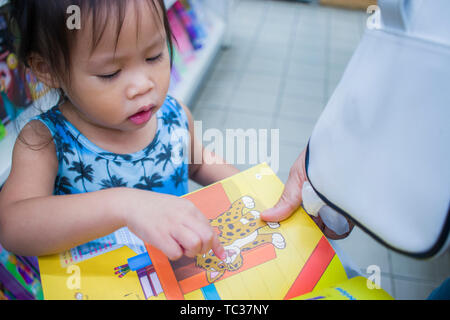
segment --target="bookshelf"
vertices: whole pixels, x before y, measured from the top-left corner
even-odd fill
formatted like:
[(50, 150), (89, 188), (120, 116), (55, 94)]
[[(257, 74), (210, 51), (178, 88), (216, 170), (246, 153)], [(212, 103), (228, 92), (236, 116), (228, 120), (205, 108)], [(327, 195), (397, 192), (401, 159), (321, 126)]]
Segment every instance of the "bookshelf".
[[(215, 19), (216, 23), (213, 25), (207, 40), (203, 48), (197, 52), (197, 57), (188, 67), (189, 69), (182, 81), (172, 90), (168, 92), (173, 96), (189, 106), (192, 101), (194, 96), (218, 53), (224, 40), (226, 29), (226, 24), (219, 18)], [(211, 16), (217, 17), (218, 16), (210, 11)]]

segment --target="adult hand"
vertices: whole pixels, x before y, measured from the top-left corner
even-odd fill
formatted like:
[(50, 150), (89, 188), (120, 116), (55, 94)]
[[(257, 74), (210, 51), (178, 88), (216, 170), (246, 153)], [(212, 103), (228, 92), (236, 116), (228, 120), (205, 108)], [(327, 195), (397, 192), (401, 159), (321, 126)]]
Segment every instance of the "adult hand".
[[(275, 206), (265, 211), (261, 214), (261, 218), (266, 221), (275, 222), (281, 221), (289, 217), (295, 210), (299, 208), (302, 202), (302, 190), (304, 182), (307, 181), (307, 177), (305, 167), (305, 162), (306, 148), (296, 160), (290, 170), (288, 179), (283, 192), (279, 200)], [(332, 230), (327, 227), (319, 216), (318, 217), (310, 216), (312, 219), (322, 231), (326, 237), (335, 240), (344, 238), (348, 236), (355, 225), (348, 219), (347, 220), (349, 224), (349, 231), (343, 235), (338, 235)]]

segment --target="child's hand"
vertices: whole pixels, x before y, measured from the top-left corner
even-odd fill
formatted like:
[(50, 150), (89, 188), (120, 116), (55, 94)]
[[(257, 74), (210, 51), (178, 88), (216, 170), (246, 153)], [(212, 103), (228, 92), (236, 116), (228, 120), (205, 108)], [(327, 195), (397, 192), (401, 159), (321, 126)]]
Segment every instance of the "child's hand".
[(185, 255), (189, 257), (195, 257), (196, 255), (205, 253), (212, 249), (219, 259), (225, 259), (225, 252), (219, 241), (218, 236), (210, 225), (208, 220), (197, 208), (193, 203), (186, 199), (180, 198), (174, 196), (133, 189), (129, 189), (133, 194), (130, 198), (127, 191), (126, 199), (128, 205), (126, 206), (125, 219), (127, 227), (144, 241), (152, 245), (160, 250), (171, 260), (176, 260)]

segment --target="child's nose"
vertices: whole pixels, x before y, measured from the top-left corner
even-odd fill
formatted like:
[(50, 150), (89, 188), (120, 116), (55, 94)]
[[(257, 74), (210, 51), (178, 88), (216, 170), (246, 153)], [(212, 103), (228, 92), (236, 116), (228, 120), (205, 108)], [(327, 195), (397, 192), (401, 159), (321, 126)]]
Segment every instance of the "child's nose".
[(154, 87), (154, 83), (151, 78), (147, 75), (141, 74), (137, 75), (135, 75), (131, 81), (131, 82), (127, 88), (127, 98), (131, 100), (137, 97), (145, 94), (152, 90)]

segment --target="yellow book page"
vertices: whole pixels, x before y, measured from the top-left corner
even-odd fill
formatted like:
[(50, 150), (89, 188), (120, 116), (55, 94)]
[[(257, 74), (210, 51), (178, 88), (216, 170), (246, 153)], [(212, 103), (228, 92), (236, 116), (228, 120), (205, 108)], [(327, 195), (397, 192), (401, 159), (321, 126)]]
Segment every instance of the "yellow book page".
[(63, 266), (58, 255), (39, 257), (39, 265), (41, 272), (41, 277), (45, 299), (50, 300), (82, 300), (103, 299), (108, 300), (141, 299), (145, 299), (136, 272), (130, 272), (124, 277), (120, 278), (116, 275), (114, 268), (126, 263), (128, 258), (136, 256), (136, 253), (127, 247), (123, 247), (113, 251), (82, 261), (72, 265)]
[(313, 291), (310, 293), (295, 298), (294, 300), (393, 300), (393, 298), (385, 291), (381, 288), (376, 288), (374, 283), (364, 277), (358, 276), (360, 277), (355, 277), (330, 287), (321, 288)]
[(313, 290), (318, 290), (324, 288), (326, 288), (341, 282), (347, 279), (346, 273), (342, 266), (340, 261), (337, 255), (335, 255), (326, 270), (326, 271), (317, 283)]

